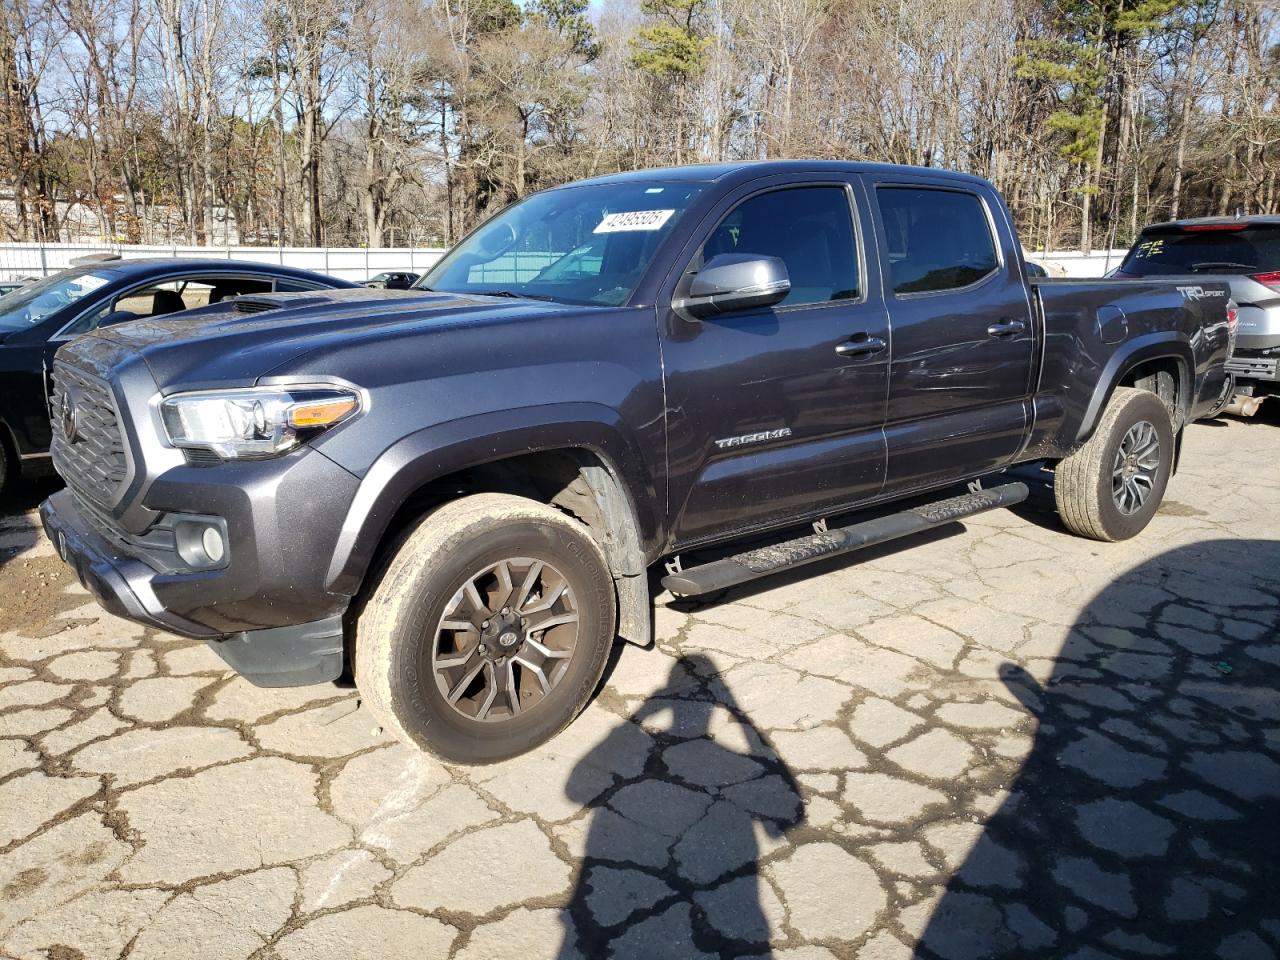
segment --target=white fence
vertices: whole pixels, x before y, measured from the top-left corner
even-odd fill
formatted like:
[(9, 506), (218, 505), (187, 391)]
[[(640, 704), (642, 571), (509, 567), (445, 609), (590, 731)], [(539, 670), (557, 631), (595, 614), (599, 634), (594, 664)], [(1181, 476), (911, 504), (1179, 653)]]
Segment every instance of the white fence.
[(76, 258), (105, 253), (118, 254), (126, 258), (177, 257), (211, 259), (225, 259), (278, 264), (315, 271), (359, 283), (383, 271), (403, 271), (422, 273), (437, 261), (444, 251), (438, 248), (330, 248), (233, 246), (225, 247), (0, 243), (0, 280), (43, 276), (66, 267)]
[[(1087, 255), (1082, 254), (1078, 251), (1056, 251), (1044, 253), (1031, 253), (1028, 258), (1050, 267), (1056, 265), (1062, 269), (1067, 277), (1078, 278), (1090, 278), (1099, 277), (1118, 266), (1127, 252), (1126, 248), (1094, 251)], [(1051, 275), (1057, 274), (1051, 269)]]
[[(265, 263), (277, 263), (327, 274), (359, 283), (383, 271), (425, 272), (445, 252), (438, 248), (332, 248), (236, 246), (220, 247), (0, 243), (0, 280), (42, 276), (69, 266), (73, 259), (94, 254), (116, 253), (126, 258), (171, 257), (234, 259)], [(1119, 264), (1125, 250), (1094, 251), (1088, 257), (1076, 251), (1033, 253), (1031, 258), (1050, 266), (1057, 265), (1070, 277), (1097, 277)], [(530, 262), (518, 264), (519, 272), (535, 273), (546, 261), (541, 254), (520, 254)]]

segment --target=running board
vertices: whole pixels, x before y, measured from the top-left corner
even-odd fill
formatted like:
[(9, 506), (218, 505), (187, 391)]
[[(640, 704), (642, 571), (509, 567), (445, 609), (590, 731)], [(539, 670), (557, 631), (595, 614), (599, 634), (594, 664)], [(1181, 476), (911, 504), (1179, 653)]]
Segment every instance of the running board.
[(763, 547), (670, 574), (662, 579), (663, 586), (674, 595), (701, 596), (803, 565), (926, 531), (994, 509), (1012, 506), (1028, 499), (1028, 487), (1022, 482), (1011, 482), (1000, 486), (968, 493), (860, 523), (816, 533), (771, 546)]

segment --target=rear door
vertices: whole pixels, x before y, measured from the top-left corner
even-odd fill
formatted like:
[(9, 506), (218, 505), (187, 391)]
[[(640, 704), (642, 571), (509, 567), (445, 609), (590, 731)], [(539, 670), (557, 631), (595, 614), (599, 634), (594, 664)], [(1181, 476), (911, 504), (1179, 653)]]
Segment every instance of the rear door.
[(1035, 318), (1006, 211), (994, 192), (979, 183), (888, 175), (867, 177), (881, 240), (883, 283), (894, 336), (886, 423), (887, 463), (886, 492), (898, 493), (982, 473), (1010, 462), (1029, 436)]
[[(665, 303), (679, 298), (702, 263), (716, 254), (733, 253), (780, 257), (787, 266), (792, 288), (783, 304), (696, 321), (662, 306), (658, 308), (668, 395), (669, 512), (676, 544), (685, 545), (822, 511), (878, 494), (884, 482), (885, 452), (881, 433), (888, 373), (888, 325), (877, 275), (868, 271), (861, 238), (871, 235), (870, 221), (856, 195), (856, 180), (835, 175), (825, 181), (791, 176), (769, 178), (740, 188), (718, 204), (680, 256), (681, 270)], [(860, 346), (837, 353), (838, 346), (852, 343)]]

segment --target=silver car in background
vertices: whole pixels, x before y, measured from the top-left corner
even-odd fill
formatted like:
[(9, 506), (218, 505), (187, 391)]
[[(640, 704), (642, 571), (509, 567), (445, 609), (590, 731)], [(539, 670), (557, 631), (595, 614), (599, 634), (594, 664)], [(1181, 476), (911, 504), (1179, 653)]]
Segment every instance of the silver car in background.
[(1239, 312), (1234, 351), (1227, 365), (1235, 386), (1224, 399), (1224, 412), (1252, 416), (1266, 397), (1280, 395), (1280, 217), (1262, 215), (1190, 219), (1154, 224), (1144, 229), (1113, 276), (1120, 278), (1179, 275), (1192, 275), (1230, 283), (1231, 295)]

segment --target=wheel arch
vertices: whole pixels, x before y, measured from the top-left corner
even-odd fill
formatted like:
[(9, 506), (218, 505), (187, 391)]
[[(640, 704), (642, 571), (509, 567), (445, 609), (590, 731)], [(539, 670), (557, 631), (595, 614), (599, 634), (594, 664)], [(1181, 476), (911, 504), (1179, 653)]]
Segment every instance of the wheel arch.
[(544, 407), (538, 424), (514, 429), (509, 417), (503, 424), (456, 421), (414, 433), (386, 450), (366, 473), (349, 508), (326, 578), (328, 590), (357, 597), (371, 579), (370, 575), (417, 520), (440, 504), (472, 493), (495, 492), (512, 493), (554, 506), (587, 526), (606, 554), (618, 594), (619, 634), (633, 643), (648, 644), (652, 633), (647, 564), (658, 535), (655, 515), (644, 505), (655, 503), (655, 490), (633, 444), (613, 425), (598, 419), (583, 420), (581, 410), (557, 423), (548, 423)]
[[(1076, 447), (1088, 441), (1093, 434), (1116, 388), (1122, 386), (1139, 386), (1157, 393), (1170, 409), (1176, 433), (1188, 416), (1194, 392), (1193, 385), (1194, 356), (1190, 344), (1175, 331), (1141, 336), (1125, 344), (1111, 356), (1104, 367), (1095, 385), (1081, 421), (1070, 446)], [(1172, 389), (1172, 398), (1167, 393), (1167, 389)]]

